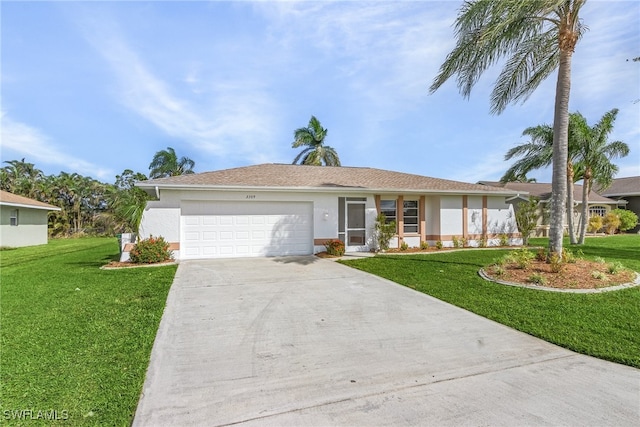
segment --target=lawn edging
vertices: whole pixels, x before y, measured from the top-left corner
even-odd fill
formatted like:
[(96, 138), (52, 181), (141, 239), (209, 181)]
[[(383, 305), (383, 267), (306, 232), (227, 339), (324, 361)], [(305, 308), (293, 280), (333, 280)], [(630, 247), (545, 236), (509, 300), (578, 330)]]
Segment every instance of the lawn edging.
[(503, 285), (551, 292), (572, 293), (578, 293), (583, 294), (608, 292), (631, 288), (640, 286), (640, 274), (636, 272), (636, 279), (632, 282), (606, 287), (590, 289), (555, 288), (534, 284), (526, 284), (501, 280), (493, 278), (486, 273), (484, 269), (480, 269), (477, 274), (487, 281)]

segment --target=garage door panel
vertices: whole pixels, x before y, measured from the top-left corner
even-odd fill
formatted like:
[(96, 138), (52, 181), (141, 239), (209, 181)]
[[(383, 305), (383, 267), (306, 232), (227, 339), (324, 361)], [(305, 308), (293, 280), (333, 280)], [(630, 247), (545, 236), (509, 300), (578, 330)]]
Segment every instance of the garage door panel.
[(184, 246), (181, 252), (186, 258), (234, 257), (257, 256), (298, 255), (312, 254), (313, 249), (312, 203), (270, 202), (196, 202), (186, 201), (182, 207), (182, 242)]

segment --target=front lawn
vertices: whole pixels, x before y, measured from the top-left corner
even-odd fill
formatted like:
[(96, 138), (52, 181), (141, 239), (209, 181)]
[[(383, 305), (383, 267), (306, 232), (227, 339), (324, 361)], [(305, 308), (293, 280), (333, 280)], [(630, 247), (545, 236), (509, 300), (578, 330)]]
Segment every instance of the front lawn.
[(62, 425), (130, 425), (141, 391), (153, 343), (176, 267), (170, 266), (107, 271), (98, 269), (118, 255), (117, 239), (87, 238), (50, 241), (48, 245), (0, 251), (0, 315), (1, 363), (0, 376), (2, 403), (0, 418), (9, 425), (47, 425), (57, 418)]
[[(640, 368), (640, 287), (598, 294), (583, 294), (561, 293), (512, 287), (485, 281), (478, 276), (478, 270), (505, 254), (508, 250), (475, 250), (421, 255), (387, 255), (340, 262), (348, 265), (378, 275), (519, 330), (541, 338), (577, 352)], [(581, 249), (586, 258), (603, 257), (608, 262), (619, 261), (626, 267), (640, 272), (640, 236), (636, 235), (587, 238), (585, 245), (572, 247), (565, 243), (571, 251)], [(548, 241), (544, 239), (532, 239), (531, 245), (547, 246)]]

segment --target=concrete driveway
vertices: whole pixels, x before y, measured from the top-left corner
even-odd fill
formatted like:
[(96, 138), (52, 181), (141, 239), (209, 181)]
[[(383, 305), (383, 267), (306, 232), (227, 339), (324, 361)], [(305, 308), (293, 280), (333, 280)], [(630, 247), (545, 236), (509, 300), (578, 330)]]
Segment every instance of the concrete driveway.
[(483, 425), (502, 426), (537, 425), (613, 426), (640, 425), (640, 370), (576, 354), (404, 287), (333, 262), (312, 257), (271, 258), (181, 262), (171, 290), (152, 353), (150, 366), (133, 426), (210, 426), (227, 425), (348, 426)]

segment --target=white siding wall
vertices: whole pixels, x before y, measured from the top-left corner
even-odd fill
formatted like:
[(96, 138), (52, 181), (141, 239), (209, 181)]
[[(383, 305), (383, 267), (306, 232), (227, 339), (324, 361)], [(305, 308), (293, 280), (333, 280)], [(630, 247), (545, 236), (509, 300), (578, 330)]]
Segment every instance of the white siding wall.
[[(482, 200), (482, 196), (468, 196), (467, 201), (467, 230), (468, 234), (473, 235), (482, 235), (483, 233), (482, 209), (483, 205)], [(474, 239), (470, 239), (469, 244), (473, 246), (477, 246), (478, 242)]]
[[(48, 211), (40, 209), (19, 208), (8, 206), (0, 206), (0, 246), (11, 247), (20, 247), (47, 244), (48, 240), (47, 219)], [(10, 220), (11, 210), (18, 209), (18, 225), (14, 226), (10, 225)]]
[[(463, 224), (462, 217), (463, 213), (462, 206), (462, 196), (441, 196), (440, 211), (441, 235), (448, 235), (461, 237), (463, 234)], [(446, 246), (453, 246), (451, 241), (443, 242)]]

